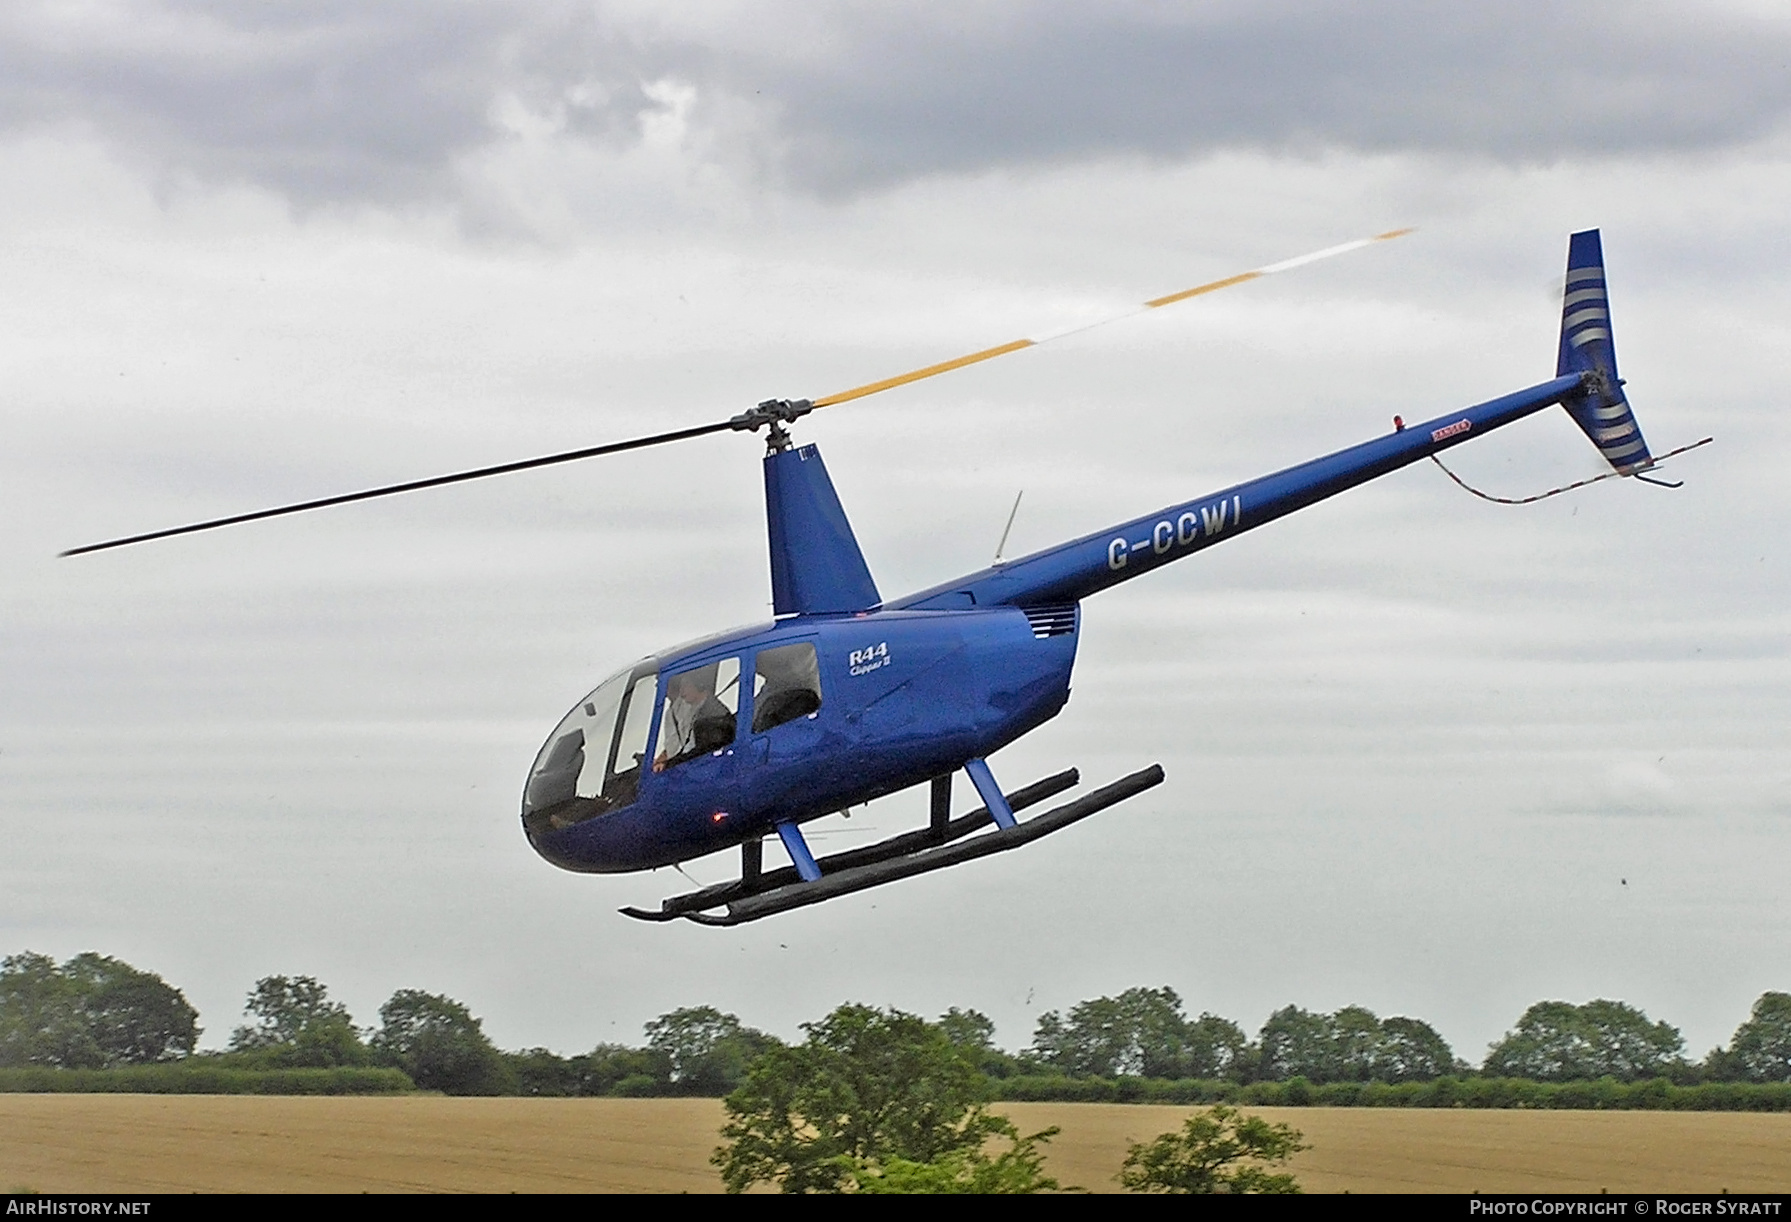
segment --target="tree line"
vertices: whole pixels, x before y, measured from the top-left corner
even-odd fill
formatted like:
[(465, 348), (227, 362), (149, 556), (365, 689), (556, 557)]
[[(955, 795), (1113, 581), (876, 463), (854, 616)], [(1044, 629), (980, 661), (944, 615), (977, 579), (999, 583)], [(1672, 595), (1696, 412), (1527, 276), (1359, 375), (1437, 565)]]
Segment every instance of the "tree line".
[[(755, 1062), (786, 1044), (711, 1006), (680, 1008), (649, 1021), (642, 1046), (606, 1043), (567, 1057), (545, 1048), (499, 1051), (464, 1004), (443, 995), (402, 988), (380, 1008), (377, 1026), (364, 1027), (311, 976), (270, 976), (256, 982), (224, 1052), (197, 1052), (198, 1014), (177, 987), (119, 960), (88, 952), (59, 964), (48, 956), (26, 952), (0, 960), (0, 1067), (94, 1070), (173, 1063), (268, 1071), (366, 1066), (400, 1070), (421, 1089), (472, 1095), (725, 1095), (739, 1087)], [(988, 1079), (1200, 1080), (1225, 1083), (1400, 1084), (1480, 1077), (1543, 1082), (1791, 1083), (1791, 993), (1763, 993), (1727, 1045), (1693, 1063), (1678, 1029), (1620, 1001), (1540, 1002), (1530, 1007), (1476, 1068), (1460, 1058), (1430, 1024), (1408, 1017), (1381, 1018), (1357, 1005), (1322, 1014), (1291, 1005), (1273, 1012), (1252, 1039), (1236, 1022), (1207, 1012), (1190, 1018), (1174, 989), (1133, 988), (1040, 1016), (1030, 1047), (1013, 1053), (996, 1046), (994, 1022), (976, 1010), (951, 1008), (932, 1025)]]
[(1663, 1078), (1686, 1085), (1702, 1082), (1791, 1082), (1791, 993), (1762, 994), (1726, 1048), (1713, 1049), (1700, 1063), (1687, 1060), (1680, 1030), (1622, 1002), (1599, 999), (1581, 1005), (1549, 1000), (1531, 1005), (1477, 1067), (1456, 1056), (1447, 1041), (1424, 1020), (1400, 1016), (1381, 1018), (1361, 1006), (1347, 1006), (1327, 1015), (1291, 1005), (1273, 1012), (1253, 1040), (1233, 1021), (1207, 1012), (1190, 1020), (1173, 989), (1133, 988), (1118, 995), (1081, 1002), (1064, 1014), (1053, 1011), (1041, 1016), (1031, 1049), (1011, 1059), (1014, 1072), (1054, 1071), (1074, 1077), (1196, 1078), (1241, 1083), (1303, 1080), (1315, 1084), (1358, 1082), (1402, 1083), (1471, 1076), (1562, 1082), (1610, 1079), (1633, 1082)]

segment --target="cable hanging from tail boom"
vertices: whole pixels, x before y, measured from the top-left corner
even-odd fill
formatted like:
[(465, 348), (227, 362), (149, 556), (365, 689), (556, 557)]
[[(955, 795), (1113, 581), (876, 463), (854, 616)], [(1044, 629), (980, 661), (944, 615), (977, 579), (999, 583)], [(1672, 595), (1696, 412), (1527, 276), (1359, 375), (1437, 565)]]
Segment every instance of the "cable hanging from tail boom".
[[(1495, 503), (1509, 505), (1521, 505), (1534, 503), (1608, 479), (1629, 476), (1660, 486), (1675, 488), (1681, 484), (1651, 479), (1639, 473), (1613, 470), (1527, 497), (1511, 498), (1496, 496), (1472, 487), (1440, 461), (1436, 455), (1430, 455), (1431, 459), (1455, 484), (1478, 498)], [(1655, 464), (1710, 443), (1715, 439), (1708, 437), (1671, 451), (1655, 459)]]

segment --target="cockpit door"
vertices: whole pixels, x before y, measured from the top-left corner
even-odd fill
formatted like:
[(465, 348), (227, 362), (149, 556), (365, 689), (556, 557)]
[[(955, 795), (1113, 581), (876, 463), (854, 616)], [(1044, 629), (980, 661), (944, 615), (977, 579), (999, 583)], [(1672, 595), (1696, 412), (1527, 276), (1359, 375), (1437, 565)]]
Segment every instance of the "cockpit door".
[(711, 817), (725, 818), (732, 813), (738, 752), (744, 744), (740, 737), (741, 659), (734, 656), (668, 672), (660, 700), (658, 732), (654, 737), (652, 790), (654, 803), (663, 809), (685, 811), (698, 808)]

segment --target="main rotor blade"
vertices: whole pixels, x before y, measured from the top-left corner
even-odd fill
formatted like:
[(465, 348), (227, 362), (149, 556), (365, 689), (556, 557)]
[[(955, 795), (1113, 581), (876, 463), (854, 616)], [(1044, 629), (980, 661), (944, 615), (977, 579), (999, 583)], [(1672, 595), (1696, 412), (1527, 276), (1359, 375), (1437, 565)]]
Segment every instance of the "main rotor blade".
[(1349, 252), (1411, 233), (1413, 229), (1403, 228), (1341, 244), (1149, 300), (1134, 308), (1091, 323), (1082, 324), (1037, 338), (1023, 338), (813, 400), (813, 407), (821, 408), (853, 400), (1017, 351), (1090, 330), (1188, 299)]
[(693, 438), (738, 427), (733, 421), (715, 423), (626, 441), (561, 453), (293, 504), (78, 547), (59, 553), (60, 557), (69, 557), (188, 533), (449, 484)]
[(1126, 312), (1035, 338), (1023, 338), (811, 401), (770, 401), (732, 420), (599, 446), (329, 497), (86, 545), (58, 553), (65, 558), (215, 528), (412, 491), (698, 437), (723, 430), (753, 429), (820, 408), (842, 403), (1106, 325), (1191, 298), (1339, 255), (1413, 232), (1407, 227), (1352, 241), (1149, 300)]

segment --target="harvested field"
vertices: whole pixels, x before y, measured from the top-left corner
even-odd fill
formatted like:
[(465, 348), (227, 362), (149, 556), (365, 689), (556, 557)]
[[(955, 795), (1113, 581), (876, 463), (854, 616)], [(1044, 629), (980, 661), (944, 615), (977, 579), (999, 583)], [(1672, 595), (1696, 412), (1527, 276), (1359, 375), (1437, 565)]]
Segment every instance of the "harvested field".
[(337, 1097), (0, 1095), (0, 1186), (44, 1191), (393, 1192), (718, 1192), (721, 1182), (706, 1160), (716, 1143), (723, 1110), (716, 1100), (532, 1099), (454, 1099), (435, 1096)]
[[(1307, 1192), (1641, 1192), (1780, 1192), (1791, 1186), (1791, 1114), (1342, 1108), (1244, 1108), (1248, 1113), (1294, 1126), (1311, 1148), (1289, 1165)], [(1108, 1192), (1128, 1145), (1177, 1128), (1193, 1108), (1115, 1105), (1009, 1104), (1000, 1107), (1026, 1133), (1057, 1123), (1065, 1132), (1052, 1143), (1051, 1171), (1063, 1182)]]
[[(68, 1192), (306, 1191), (506, 1191), (705, 1192), (721, 1187), (707, 1159), (716, 1142), (722, 1109), (714, 1100), (452, 1099), (431, 1096), (318, 1098), (95, 1095), (0, 1095), (0, 1187)], [(1297, 1127), (1315, 1148), (1299, 1156), (1293, 1168), (1308, 1191), (1405, 1192), (1526, 1191), (1781, 1191), (1791, 1184), (1791, 1114), (1262, 1108), (1250, 1111)], [(1050, 1146), (1050, 1168), (1063, 1182), (1109, 1192), (1127, 1144), (1175, 1128), (1192, 1109), (1122, 1105), (1009, 1103), (1000, 1108), (1027, 1132), (1055, 1124), (1065, 1130)]]

